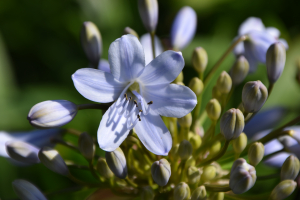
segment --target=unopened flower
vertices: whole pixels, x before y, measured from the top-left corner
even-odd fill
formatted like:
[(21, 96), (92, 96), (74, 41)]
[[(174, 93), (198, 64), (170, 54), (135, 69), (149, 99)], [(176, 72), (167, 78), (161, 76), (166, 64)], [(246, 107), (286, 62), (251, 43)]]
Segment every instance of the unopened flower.
[(107, 163), (112, 172), (119, 178), (123, 179), (126, 178), (127, 174), (127, 165), (125, 156), (121, 148), (118, 147), (117, 149), (111, 152), (106, 152), (105, 156), (106, 160)]
[(263, 159), (264, 153), (264, 145), (260, 142), (256, 142), (254, 143), (249, 147), (248, 154), (249, 163), (253, 166), (255, 166)]
[(240, 137), (238, 137), (232, 141), (232, 145), (235, 153), (239, 154), (246, 148), (247, 144), (247, 136), (246, 134), (242, 132), (239, 136)]
[(216, 86), (218, 90), (219, 92), (220, 90), (220, 93), (224, 94), (228, 94), (230, 92), (232, 85), (232, 80), (228, 73), (225, 71), (223, 71), (220, 75), (218, 79), (217, 80)]
[(86, 159), (91, 160), (93, 159), (95, 152), (95, 147), (93, 138), (88, 134), (88, 133), (84, 132), (80, 134), (78, 141), (78, 146), (81, 153)]
[(297, 184), (295, 181), (291, 180), (283, 180), (285, 181), (281, 181), (272, 191), (269, 198), (271, 200), (281, 200), (285, 199), (293, 193), (296, 188)]
[(199, 182), (201, 174), (200, 175), (200, 170), (197, 168), (193, 166), (192, 166), (188, 168), (187, 173), (187, 179), (190, 185), (191, 184), (197, 184)]
[(198, 47), (194, 49), (192, 57), (192, 61), (194, 69), (199, 73), (203, 73), (205, 70), (207, 66), (208, 60), (208, 59), (207, 53), (204, 48), (200, 47)]
[(190, 196), (190, 190), (189, 185), (184, 182), (182, 182), (177, 185), (176, 186), (174, 189), (174, 200), (184, 200), (189, 198)]
[(38, 157), (39, 148), (36, 147), (27, 143), (20, 141), (9, 141), (5, 143), (6, 147), (6, 151), (10, 158), (20, 162), (32, 164), (39, 163), (40, 161)]
[(155, 197), (155, 193), (151, 187), (150, 186), (146, 186), (145, 188), (144, 186), (141, 194), (141, 200), (153, 200)]
[(204, 87), (203, 83), (198, 77), (194, 77), (189, 83), (189, 87), (197, 96), (202, 93)]
[(151, 33), (155, 31), (157, 25), (158, 19), (158, 5), (157, 0), (138, 0), (138, 5), (139, 13), (143, 22), (144, 25), (147, 30), (147, 31)]
[(212, 99), (207, 103), (206, 107), (206, 111), (208, 116), (211, 120), (216, 121), (218, 120), (221, 114), (221, 106), (218, 100), (216, 99)]
[(171, 167), (169, 162), (165, 159), (161, 159), (161, 160), (154, 162), (151, 167), (151, 173), (152, 177), (157, 184), (161, 186), (165, 186), (168, 182), (171, 175)]
[(197, 188), (193, 191), (191, 198), (191, 200), (206, 200), (207, 198), (207, 193), (205, 187), (206, 186), (201, 186)]
[(148, 150), (158, 155), (167, 155), (172, 145), (172, 139), (170, 133), (159, 115), (179, 118), (184, 116), (191, 112), (197, 102), (195, 94), (187, 87), (174, 84), (170, 84), (178, 75), (182, 70), (184, 65), (184, 61), (181, 53), (170, 51), (166, 51), (156, 58), (145, 67), (145, 60), (143, 48), (135, 36), (129, 35), (125, 35), (111, 44), (109, 51), (109, 60), (111, 69), (111, 73), (107, 73), (99, 70), (87, 68), (78, 70), (72, 76), (75, 87), (83, 96), (93, 101), (104, 103), (116, 101), (105, 113), (102, 118), (98, 131), (98, 142), (101, 148), (106, 151), (113, 151), (122, 143), (133, 127), (141, 141)]
[(29, 182), (25, 180), (19, 179), (15, 180), (12, 183), (13, 188), (18, 197), (22, 200), (47, 200), (47, 199), (44, 195), (36, 186)]
[(242, 132), (244, 128), (244, 116), (242, 112), (238, 109), (232, 108), (224, 113), (222, 117), (221, 116), (220, 125), (221, 133), (222, 133), (226, 140), (231, 140), (237, 138)]
[(190, 142), (186, 140), (182, 140), (184, 141), (181, 141), (180, 146), (179, 144), (178, 155), (179, 155), (181, 159), (185, 160), (189, 158), (192, 154), (193, 150), (193, 148)]
[(242, 55), (240, 55), (236, 60), (232, 68), (231, 67), (230, 76), (231, 76), (233, 85), (237, 85), (243, 82), (243, 81), (247, 75), (249, 71), (249, 64), (246, 58)]
[(125, 27), (124, 31), (123, 32), (124, 35), (130, 34), (136, 36), (138, 39), (139, 37), (139, 36), (136, 31), (129, 27)]
[(293, 180), (298, 176), (300, 169), (300, 163), (298, 158), (292, 155), (288, 157), (283, 164), (281, 170), (281, 180), (286, 180), (288, 179)]
[(111, 178), (115, 175), (113, 173), (108, 166), (108, 165), (105, 159), (103, 158), (99, 158), (97, 162), (96, 169), (100, 175), (106, 178)]

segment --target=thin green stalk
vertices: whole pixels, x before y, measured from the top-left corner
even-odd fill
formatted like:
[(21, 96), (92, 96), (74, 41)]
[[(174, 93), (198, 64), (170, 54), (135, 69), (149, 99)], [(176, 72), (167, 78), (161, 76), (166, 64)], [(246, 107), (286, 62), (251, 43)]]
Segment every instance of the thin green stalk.
[(279, 178), (279, 174), (277, 173), (268, 175), (261, 176), (257, 176), (257, 181), (267, 180), (277, 178)]
[(231, 190), (231, 187), (230, 189), (229, 185), (220, 186), (205, 184), (204, 185), (207, 191), (214, 192), (227, 192)]
[(79, 153), (80, 153), (79, 149), (77, 148), (79, 147), (77, 147), (71, 143), (65, 141), (58, 138), (53, 138), (52, 137), (51, 142), (56, 144), (60, 144), (69, 148)]
[(154, 31), (150, 33), (151, 37), (152, 50), (153, 58), (153, 60), (156, 56), (155, 49), (155, 32)]
[(125, 180), (129, 185), (135, 188), (136, 188), (139, 186), (136, 184), (131, 180), (127, 177), (126, 176)]
[(98, 181), (99, 179), (99, 177), (96, 171), (95, 170), (94, 166), (93, 165), (93, 160), (90, 160), (89, 163), (89, 168), (91, 172), (95, 179), (96, 178)]

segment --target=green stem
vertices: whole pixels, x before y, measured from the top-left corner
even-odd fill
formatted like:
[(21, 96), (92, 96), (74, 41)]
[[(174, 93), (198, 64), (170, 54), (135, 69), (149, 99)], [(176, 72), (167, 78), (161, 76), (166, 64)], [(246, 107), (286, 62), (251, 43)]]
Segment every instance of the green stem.
[(178, 138), (178, 133), (177, 122), (177, 118), (169, 118), (170, 120), (170, 132), (171, 132), (173, 136), (174, 144), (176, 144), (182, 140), (179, 141)]
[(68, 129), (65, 129), (65, 133), (66, 132), (79, 137), (80, 136), (82, 132), (75, 129), (70, 128), (66, 128)]
[(125, 180), (129, 185), (135, 188), (136, 188), (139, 186), (136, 184), (131, 180), (127, 177), (126, 176)]
[(268, 89), (268, 98), (269, 98), (273, 89), (274, 85), (274, 83), (270, 83)]
[(106, 110), (113, 104), (109, 103), (105, 104), (104, 103), (102, 104), (81, 104), (77, 105), (78, 110), (91, 109), (95, 109)]
[(154, 31), (150, 33), (151, 37), (152, 50), (153, 60), (156, 56), (155, 49), (155, 32)]
[(71, 143), (65, 141), (57, 138), (52, 138), (51, 141), (52, 143), (59, 144), (63, 145), (79, 153), (80, 153), (79, 149), (77, 148), (79, 147), (77, 147)]
[(181, 163), (182, 161), (181, 165), (182, 163), (181, 168), (180, 181), (181, 182), (185, 181), (184, 180), (184, 176), (185, 168), (186, 160), (182, 160)]
[(93, 165), (93, 160), (90, 160), (89, 163), (89, 168), (93, 176), (98, 180), (99, 180), (99, 177), (95, 170), (94, 166)]
[(231, 190), (232, 189), (228, 186), (230, 185), (218, 186), (217, 186), (205, 184), (204, 185), (207, 191), (214, 192), (227, 192)]
[(74, 164), (75, 163), (67, 163), (67, 162), (66, 160), (66, 165), (70, 168), (78, 169), (85, 170), (89, 170), (91, 169), (87, 166)]
[(267, 180), (277, 178), (279, 178), (279, 174), (277, 173), (268, 175), (261, 176), (257, 176), (257, 181)]
[[(192, 123), (191, 128), (192, 132), (193, 130), (194, 132), (197, 125), (197, 123), (196, 123), (202, 115), (202, 113), (200, 117), (201, 104), (202, 102), (202, 92), (199, 96), (198, 94), (197, 100), (197, 104), (193, 112)], [(205, 110), (204, 111), (206, 114)]]

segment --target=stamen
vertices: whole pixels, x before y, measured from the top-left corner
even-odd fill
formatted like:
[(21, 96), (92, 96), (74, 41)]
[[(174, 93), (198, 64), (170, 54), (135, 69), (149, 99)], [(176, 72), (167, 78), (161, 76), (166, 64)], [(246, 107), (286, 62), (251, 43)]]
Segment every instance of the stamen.
[(153, 101), (151, 101), (146, 104), (150, 105), (153, 104)]
[(124, 96), (126, 99), (127, 101), (128, 99), (127, 94), (125, 92)]
[(137, 108), (138, 106), (138, 104), (136, 100), (134, 100), (134, 104), (135, 104)]

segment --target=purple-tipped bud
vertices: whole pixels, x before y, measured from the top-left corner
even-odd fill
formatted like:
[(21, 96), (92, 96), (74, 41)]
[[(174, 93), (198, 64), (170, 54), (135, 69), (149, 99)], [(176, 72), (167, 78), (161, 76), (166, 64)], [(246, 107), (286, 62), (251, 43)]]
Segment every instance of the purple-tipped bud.
[(168, 182), (171, 175), (171, 167), (169, 162), (165, 159), (161, 159), (161, 160), (154, 162), (151, 167), (151, 173), (152, 177), (156, 183), (160, 186), (165, 186)]
[(242, 132), (244, 128), (244, 116), (242, 112), (238, 109), (232, 108), (224, 113), (222, 117), (221, 116), (220, 125), (221, 133), (222, 133), (226, 140), (231, 140), (237, 138)]
[(127, 165), (125, 156), (121, 148), (119, 146), (117, 149), (111, 152), (106, 152), (105, 157), (106, 157), (106, 161), (108, 165), (111, 170), (117, 177), (122, 179), (126, 178), (127, 174)]

